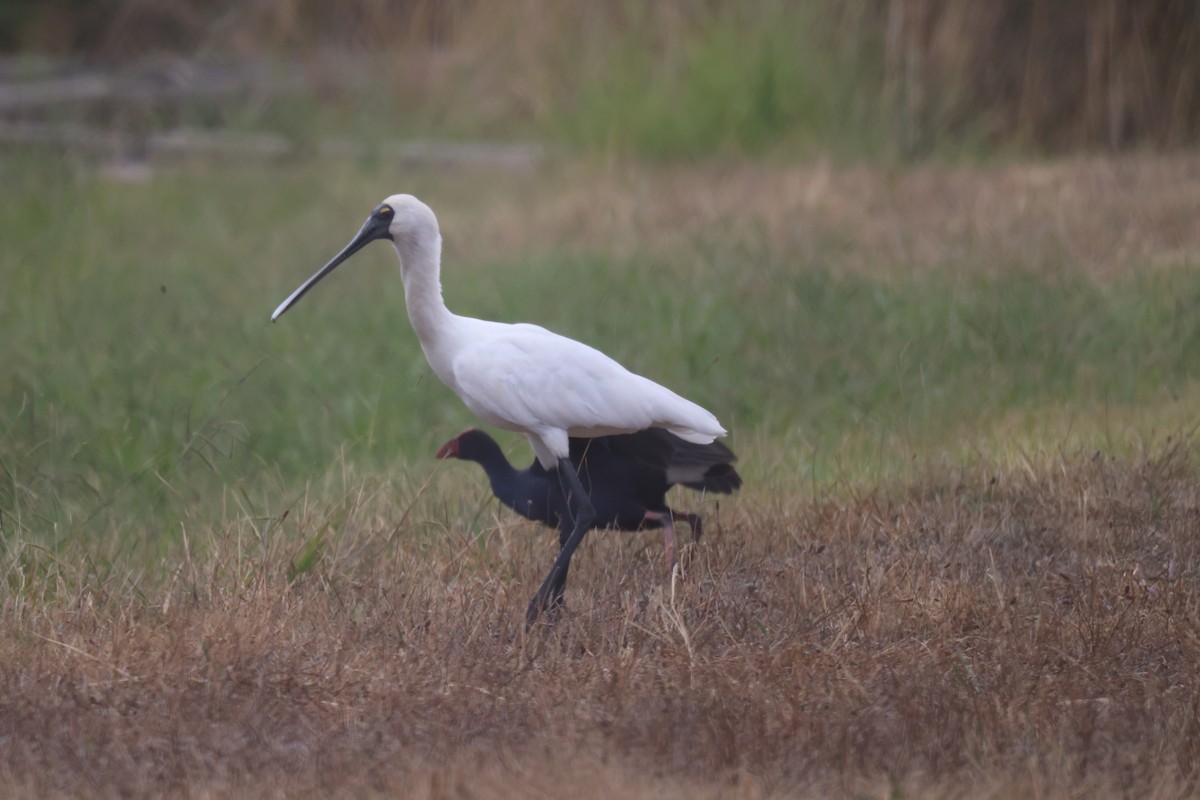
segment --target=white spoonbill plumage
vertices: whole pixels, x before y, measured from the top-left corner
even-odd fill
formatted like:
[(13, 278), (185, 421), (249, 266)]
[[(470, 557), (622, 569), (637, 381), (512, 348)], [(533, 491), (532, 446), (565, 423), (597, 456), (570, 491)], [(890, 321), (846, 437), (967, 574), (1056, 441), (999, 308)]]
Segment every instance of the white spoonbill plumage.
[(441, 234), (433, 210), (412, 195), (396, 194), (377, 206), (351, 241), (338, 254), (280, 304), (271, 317), (274, 322), (325, 276), (373, 240), (391, 240), (399, 257), (409, 319), (433, 372), (482, 420), (503, 429), (525, 433), (541, 465), (556, 472), (576, 524), (530, 606), (526, 617), (531, 623), (560, 589), (571, 557), (596, 515), (569, 458), (569, 438), (631, 433), (649, 428), (663, 428), (691, 443), (706, 444), (727, 433), (713, 414), (661, 385), (629, 371), (599, 350), (534, 325), (486, 321), (453, 314), (445, 305), (440, 284)]

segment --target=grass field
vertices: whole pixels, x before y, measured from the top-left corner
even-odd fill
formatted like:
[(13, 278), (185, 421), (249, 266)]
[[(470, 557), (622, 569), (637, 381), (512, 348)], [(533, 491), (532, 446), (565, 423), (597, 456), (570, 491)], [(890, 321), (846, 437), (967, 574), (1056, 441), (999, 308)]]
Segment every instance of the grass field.
[[(1200, 160), (1187, 156), (898, 170), (734, 163), (647, 167), (552, 163), (534, 174), (476, 171), (382, 173), (377, 164), (161, 169), (149, 183), (117, 183), (48, 153), (0, 152), (3, 291), (0, 295), (0, 570), (4, 575), (0, 658), (0, 784), (8, 796), (61, 794), (531, 796), (1183, 796), (1200, 771), (1195, 430), (1200, 368)], [(417, 193), (437, 210), (446, 239), (444, 284), (451, 309), (486, 318), (533, 321), (588, 342), (714, 410), (729, 429), (747, 487), (731, 499), (675, 498), (706, 513), (708, 533), (678, 580), (663, 575), (657, 535), (593, 535), (579, 551), (562, 619), (525, 636), (521, 612), (553, 557), (555, 538), (500, 509), (469, 465), (434, 461), (435, 448), (474, 420), (428, 370), (405, 318), (394, 254), (380, 244), (356, 258), (274, 326), (267, 319), (276, 304), (347, 241), (375, 202), (398, 189)], [(529, 459), (527, 444), (505, 436), (514, 460)]]

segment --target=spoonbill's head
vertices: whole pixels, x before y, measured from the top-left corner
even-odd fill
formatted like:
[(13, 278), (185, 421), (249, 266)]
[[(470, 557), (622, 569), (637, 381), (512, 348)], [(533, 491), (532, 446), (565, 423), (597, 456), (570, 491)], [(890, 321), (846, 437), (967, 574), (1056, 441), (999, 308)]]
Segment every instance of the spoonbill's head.
[(369, 243), (382, 239), (391, 240), (400, 254), (403, 266), (415, 251), (441, 242), (436, 217), (427, 205), (412, 195), (397, 194), (391, 196), (375, 207), (359, 231), (344, 248), (316, 273), (306, 281), (278, 306), (271, 318), (273, 322), (293, 305), (323, 278)]

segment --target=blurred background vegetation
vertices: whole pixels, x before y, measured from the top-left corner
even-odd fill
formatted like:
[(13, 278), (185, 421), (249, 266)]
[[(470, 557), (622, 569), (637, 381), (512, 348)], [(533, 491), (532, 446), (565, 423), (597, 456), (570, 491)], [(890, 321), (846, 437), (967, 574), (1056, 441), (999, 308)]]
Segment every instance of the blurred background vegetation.
[[(537, 137), (592, 152), (666, 158), (818, 147), (844, 153), (920, 157), (936, 151), (981, 153), (1014, 148), (1038, 152), (1189, 145), (1200, 137), (1200, 5), (1192, 0), (1007, 0), (982, 4), (932, 0), (849, 0), (842, 2), (672, 0), (651, 3), (530, 0), (499, 5), (468, 0), (369, 0), (347, 4), (308, 0), (253, 2), (193, 0), (15, 0), (0, 7), (0, 49), (19, 55), (8, 71), (38, 70), (36, 54), (67, 57), (75, 64), (124, 68), (168, 58), (266, 68), (278, 81), (232, 101), (124, 116), (124, 124), (144, 127), (172, 123), (272, 130), (297, 138), (344, 130), (368, 139), (387, 136)], [(187, 80), (164, 66), (160, 80)]]

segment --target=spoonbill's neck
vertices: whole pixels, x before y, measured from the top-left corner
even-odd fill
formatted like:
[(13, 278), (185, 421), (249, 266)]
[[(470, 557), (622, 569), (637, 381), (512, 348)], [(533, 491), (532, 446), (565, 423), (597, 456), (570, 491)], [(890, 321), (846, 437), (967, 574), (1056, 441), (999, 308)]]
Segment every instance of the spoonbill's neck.
[(428, 361), (443, 382), (454, 388), (449, 366), (457, 345), (458, 317), (448, 310), (444, 302), (440, 280), (440, 263), (441, 239), (438, 235), (433, 241), (397, 241), (396, 246), (400, 259), (408, 316)]

